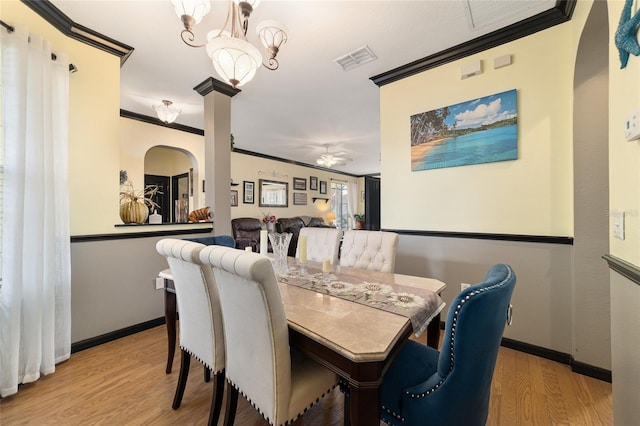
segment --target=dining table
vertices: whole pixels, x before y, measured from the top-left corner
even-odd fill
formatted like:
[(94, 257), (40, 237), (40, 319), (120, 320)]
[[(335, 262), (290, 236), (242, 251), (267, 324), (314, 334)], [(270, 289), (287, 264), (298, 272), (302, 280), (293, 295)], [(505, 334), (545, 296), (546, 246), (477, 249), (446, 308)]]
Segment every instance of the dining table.
[[(427, 332), (427, 344), (437, 348), (440, 328), (440, 312), (445, 304), (439, 296), (447, 285), (438, 279), (332, 265), (328, 266), (311, 261), (301, 267), (296, 258), (289, 257), (287, 272), (277, 274), (279, 288), (289, 327), (289, 340), (291, 345), (334, 372), (340, 377), (340, 387), (345, 393), (345, 414), (350, 420), (351, 425), (379, 425), (379, 392), (384, 374), (395, 357), (412, 334)], [(168, 373), (170, 372), (175, 350), (175, 330), (176, 306), (171, 271), (167, 269), (158, 274), (165, 279), (165, 310), (169, 343)]]

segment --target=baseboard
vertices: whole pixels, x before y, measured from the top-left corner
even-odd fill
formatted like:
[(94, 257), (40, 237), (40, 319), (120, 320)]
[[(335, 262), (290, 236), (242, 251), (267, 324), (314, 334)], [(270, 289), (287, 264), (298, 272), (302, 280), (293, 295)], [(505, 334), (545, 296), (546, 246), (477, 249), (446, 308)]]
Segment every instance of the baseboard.
[(569, 354), (526, 343), (503, 337), (501, 345), (505, 347), (561, 363), (565, 364), (570, 366), (573, 372), (597, 379), (610, 383), (612, 382), (612, 375), (611, 371), (577, 361)]
[[(612, 375), (611, 371), (577, 361), (569, 354), (526, 343), (503, 337), (501, 342), (501, 346), (505, 347), (536, 356), (564, 364), (569, 365), (572, 371), (576, 373), (601, 380), (610, 383), (612, 382)], [(445, 326), (445, 322), (441, 320), (439, 329), (444, 330)]]
[[(501, 344), (505, 347), (568, 365), (570, 366), (573, 372), (604, 381), (610, 383), (612, 382), (612, 375), (611, 371), (577, 361), (569, 354), (522, 342), (507, 338), (503, 338)], [(71, 344), (71, 353), (77, 352), (87, 349), (143, 331), (165, 324), (165, 318), (161, 317), (142, 323), (108, 333)], [(444, 330), (445, 325), (444, 321), (440, 321), (440, 329)]]
[(610, 383), (612, 383), (612, 371), (608, 370), (573, 360), (572, 359), (571, 367), (574, 372)]
[(73, 353), (88, 349), (105, 343), (143, 331), (165, 324), (165, 317), (161, 317), (152, 320), (137, 324), (121, 329), (110, 332), (102, 335), (76, 342), (71, 344), (71, 353)]

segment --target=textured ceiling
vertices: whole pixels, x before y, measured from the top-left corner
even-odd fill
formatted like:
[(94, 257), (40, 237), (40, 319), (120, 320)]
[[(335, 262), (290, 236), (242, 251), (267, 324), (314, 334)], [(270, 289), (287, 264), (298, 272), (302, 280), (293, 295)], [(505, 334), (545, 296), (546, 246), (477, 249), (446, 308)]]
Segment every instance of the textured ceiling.
[[(502, 0), (390, 1), (263, 1), (250, 18), (248, 38), (258, 46), (255, 25), (264, 19), (277, 19), (288, 28), (289, 40), (281, 49), (279, 71), (260, 69), (253, 80), (241, 88), (241, 92), (232, 99), (232, 131), (238, 148), (311, 164), (330, 146), (330, 152), (340, 151), (353, 160), (332, 168), (357, 175), (379, 173), (379, 89), (369, 78), (475, 38), (554, 7), (555, 1)], [(121, 109), (155, 117), (151, 106), (167, 98), (183, 111), (176, 123), (203, 129), (203, 98), (192, 89), (210, 76), (219, 79), (204, 49), (195, 49), (184, 45), (179, 36), (182, 26), (169, 1), (112, 1), (52, 0), (52, 4), (75, 22), (132, 47), (134, 51), (121, 69)], [(212, 1), (212, 10), (195, 29), (197, 41), (204, 40), (208, 31), (221, 26), (226, 14), (226, 1)], [(334, 60), (363, 46), (369, 46), (378, 59), (345, 72)]]

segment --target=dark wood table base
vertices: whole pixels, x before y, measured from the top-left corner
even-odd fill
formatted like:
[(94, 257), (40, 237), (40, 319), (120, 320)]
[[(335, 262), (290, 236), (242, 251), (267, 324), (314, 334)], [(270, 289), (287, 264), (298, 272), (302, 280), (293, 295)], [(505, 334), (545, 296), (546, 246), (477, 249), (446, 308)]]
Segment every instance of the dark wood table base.
[[(177, 307), (175, 289), (172, 280), (165, 279), (165, 293), (164, 298), (165, 318), (167, 331), (168, 347), (168, 352), (166, 370), (166, 374), (170, 374), (172, 369), (173, 360), (176, 347), (176, 333)], [(438, 349), (440, 334), (440, 313), (427, 325), (427, 345), (434, 348)]]

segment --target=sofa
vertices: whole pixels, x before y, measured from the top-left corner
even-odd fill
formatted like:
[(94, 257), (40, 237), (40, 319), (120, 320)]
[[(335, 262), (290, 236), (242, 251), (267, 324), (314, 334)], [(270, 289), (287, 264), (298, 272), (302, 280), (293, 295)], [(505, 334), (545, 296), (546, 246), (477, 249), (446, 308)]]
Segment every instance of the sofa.
[(298, 216), (300, 217), (284, 218), (280, 218), (276, 220), (276, 232), (280, 233), (284, 232), (293, 234), (288, 251), (288, 256), (295, 257), (300, 229), (304, 227), (322, 227), (327, 228), (329, 227), (322, 218), (318, 217)]

